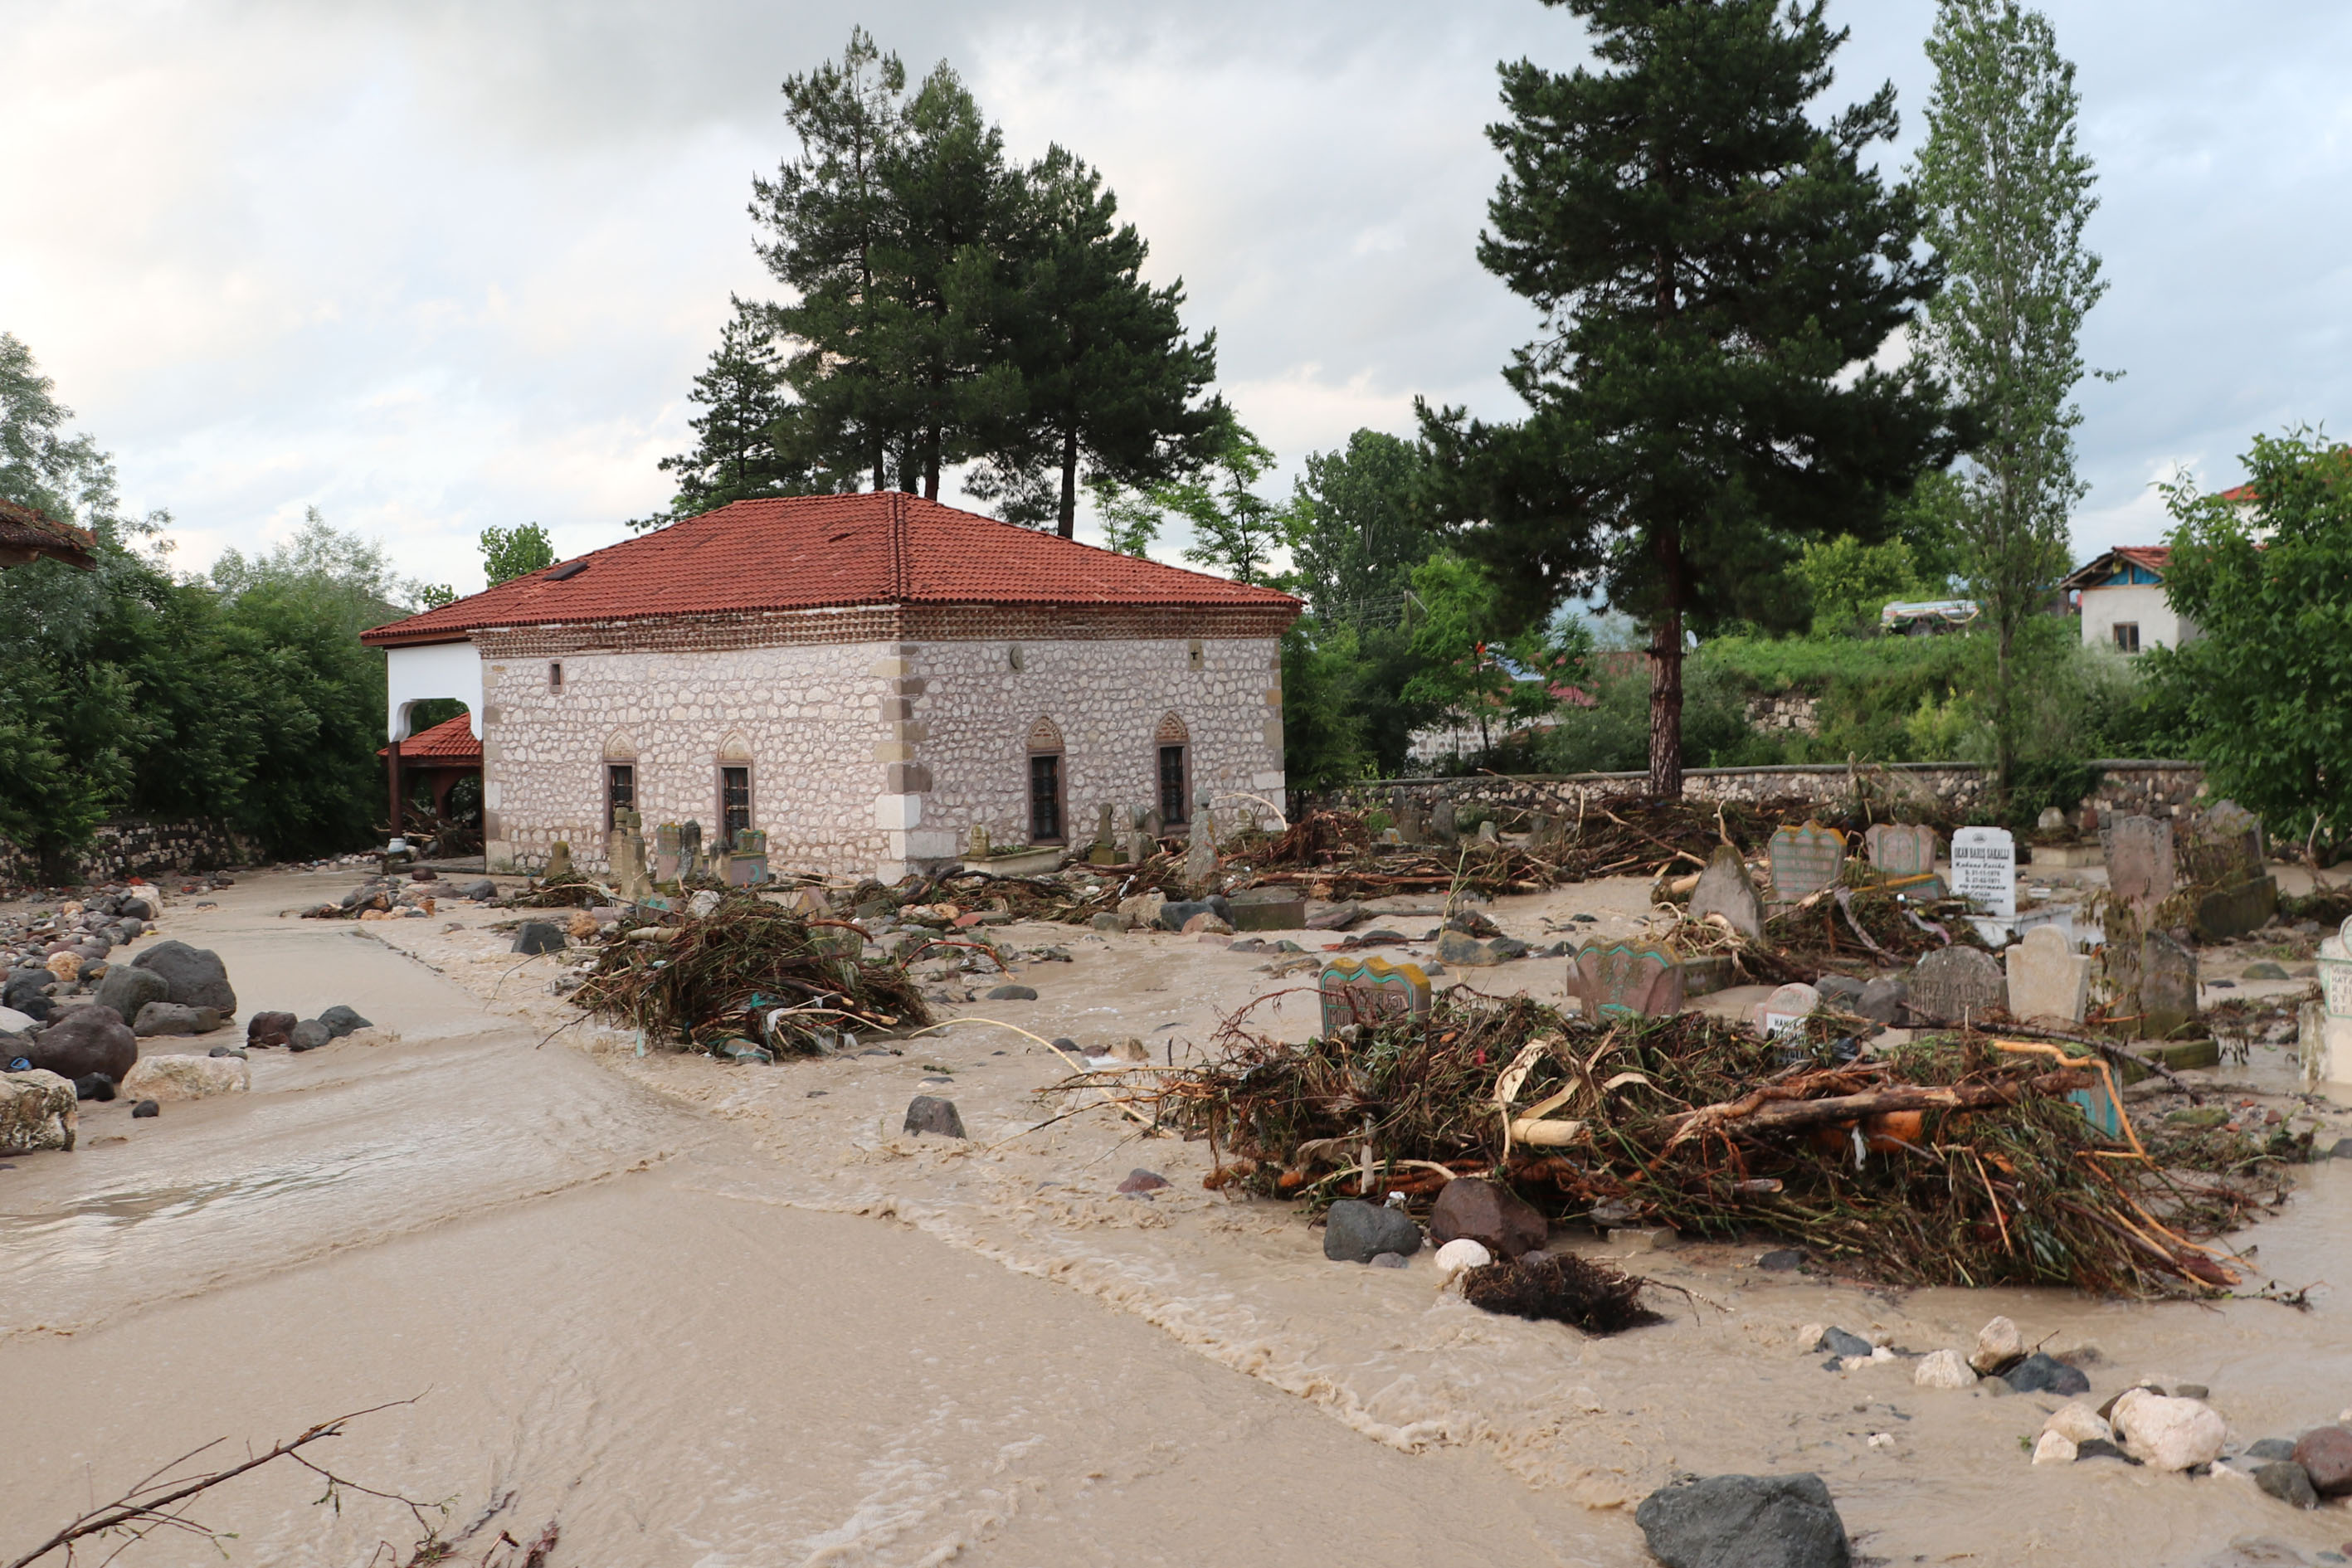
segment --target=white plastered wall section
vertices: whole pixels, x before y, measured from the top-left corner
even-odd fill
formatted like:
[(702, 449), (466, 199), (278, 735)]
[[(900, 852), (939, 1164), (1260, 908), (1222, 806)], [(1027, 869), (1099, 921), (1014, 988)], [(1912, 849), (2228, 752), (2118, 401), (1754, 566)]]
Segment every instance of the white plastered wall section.
[(1194, 639), (924, 642), (907, 663), (923, 682), (912, 710), (922, 729), (913, 752), (929, 774), (930, 787), (913, 808), (919, 818), (906, 842), (911, 864), (961, 854), (971, 826), (984, 826), (995, 844), (1028, 841), (1028, 738), (1037, 719), (1050, 717), (1064, 739), (1063, 787), (1066, 840), (1075, 847), (1092, 837), (1101, 803), (1114, 805), (1116, 829), (1126, 832), (1129, 808), (1158, 805), (1158, 731), (1164, 715), (1177, 714), (1187, 730), (1192, 786), (1212, 790), (1221, 815), (1251, 802), (1283, 809), (1285, 785), (1278, 643), (1275, 638), (1199, 638), (1200, 664), (1193, 663)]
[(386, 648), (388, 705), (387, 740), (404, 739), (415, 732), (411, 718), (415, 705), (424, 700), (455, 699), (466, 703), (472, 732), (478, 740), (483, 736), (484, 685), (483, 659), (470, 640)]
[(2137, 625), (2140, 648), (2177, 647), (2201, 635), (2196, 626), (2171, 607), (2160, 584), (2120, 584), (2084, 589), (2079, 595), (2083, 641), (2088, 647), (2115, 647), (2114, 627), (2120, 623)]
[[(873, 674), (886, 644), (834, 644), (709, 651), (573, 652), (488, 664), (485, 668), (488, 725), (483, 755), (490, 863), (536, 868), (560, 839), (585, 867), (605, 867), (605, 767), (625, 761), (635, 769), (635, 805), (648, 835), (660, 823), (697, 821), (708, 845), (718, 836), (721, 754), (749, 752), (752, 826), (766, 831), (771, 866), (843, 875), (866, 875), (887, 847), (873, 809), (884, 770), (876, 756), (886, 680)], [(550, 663), (563, 667), (560, 689), (550, 679)]]

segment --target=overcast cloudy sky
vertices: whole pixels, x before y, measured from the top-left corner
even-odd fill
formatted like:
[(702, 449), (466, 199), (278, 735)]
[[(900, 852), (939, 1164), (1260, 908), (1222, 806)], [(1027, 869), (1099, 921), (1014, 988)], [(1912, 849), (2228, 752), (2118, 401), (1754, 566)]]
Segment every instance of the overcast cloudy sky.
[[(1498, 370), (1533, 314), (1475, 264), (1471, 248), (1499, 166), (1484, 138), (1502, 57), (1569, 66), (1583, 55), (1574, 19), (1528, 0), (1171, 1), (1150, 8), (1050, 1), (573, 0), (560, 5), (420, 1), (0, 3), (10, 155), (0, 163), (0, 327), (26, 339), (86, 427), (118, 456), (130, 503), (172, 510), (182, 565), (287, 535), (314, 504), (334, 523), (384, 539), (407, 574), (478, 587), (481, 527), (541, 521), (566, 555), (611, 542), (667, 495), (655, 462), (686, 442), (688, 383), (712, 344), (730, 291), (764, 292), (745, 211), (750, 178), (787, 152), (777, 83), (834, 53), (860, 21), (919, 70), (950, 58), (1024, 159), (1056, 140), (1097, 163), (1152, 245), (1154, 276), (1185, 279), (1192, 324), (1218, 330), (1223, 392), (1287, 461), (1363, 426), (1407, 433), (1415, 393), (1507, 416)], [(2104, 205), (2090, 229), (2114, 287), (2087, 330), (2088, 356), (2127, 379), (2083, 388), (2085, 502), (2074, 524), (2077, 553), (2154, 537), (2161, 522), (2147, 483), (2182, 463), (2230, 483), (2249, 433), (2304, 419), (2342, 428), (2352, 99), (2341, 86), (2352, 8), (2318, 0), (2055, 0), (2046, 7), (2079, 74)], [(1832, 0), (1832, 16), (1853, 28), (1834, 99), (1896, 82), (1908, 144), (1918, 132), (1930, 0)]]

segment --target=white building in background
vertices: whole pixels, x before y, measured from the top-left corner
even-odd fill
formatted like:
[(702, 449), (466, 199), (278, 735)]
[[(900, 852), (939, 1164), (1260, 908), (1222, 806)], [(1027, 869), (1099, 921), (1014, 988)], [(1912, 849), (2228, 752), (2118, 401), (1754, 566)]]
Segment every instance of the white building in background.
[(2063, 580), (2061, 586), (2075, 597), (2079, 612), (2082, 639), (2085, 646), (2106, 646), (2129, 656), (2155, 647), (2176, 647), (2202, 636), (2200, 627), (2168, 604), (2164, 584), (2170, 550), (2164, 547), (2119, 547), (2106, 552)]

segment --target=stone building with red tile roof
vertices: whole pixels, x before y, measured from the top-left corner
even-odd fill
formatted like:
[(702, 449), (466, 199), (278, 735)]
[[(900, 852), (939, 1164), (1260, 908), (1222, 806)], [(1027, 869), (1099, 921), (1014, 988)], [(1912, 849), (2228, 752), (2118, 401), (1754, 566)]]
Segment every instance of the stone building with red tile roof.
[(2128, 656), (2154, 647), (2178, 647), (2202, 635), (2193, 621), (2172, 607), (2163, 588), (2170, 551), (2163, 546), (2124, 546), (2109, 550), (2063, 579), (2060, 587), (2074, 596), (2084, 645), (2111, 647)]
[(645, 824), (698, 821), (708, 845), (747, 826), (764, 830), (772, 867), (883, 878), (951, 862), (980, 826), (994, 844), (1084, 845), (1102, 806), (1154, 808), (1181, 823), (1199, 793), (1279, 802), (1284, 787), (1279, 637), (1301, 608), (1290, 595), (1116, 553), (895, 492), (744, 500), (362, 634), (387, 653), (393, 768), (417, 701), (457, 698), (479, 742), (489, 862), (533, 868), (562, 840), (581, 864), (601, 865), (616, 809), (635, 809)]

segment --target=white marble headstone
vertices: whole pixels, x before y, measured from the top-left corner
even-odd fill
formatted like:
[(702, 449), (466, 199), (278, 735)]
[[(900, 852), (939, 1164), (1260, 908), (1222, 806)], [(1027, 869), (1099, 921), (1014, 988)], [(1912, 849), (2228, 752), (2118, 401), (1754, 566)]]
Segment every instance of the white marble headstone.
[(2008, 921), (2016, 915), (2016, 852), (2013, 836), (2004, 828), (1978, 826), (1957, 829), (1952, 836), (1950, 848), (1954, 892), (1975, 901), (1994, 917)]

